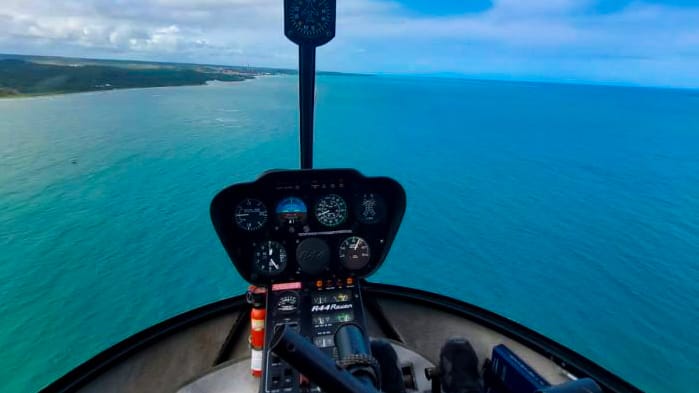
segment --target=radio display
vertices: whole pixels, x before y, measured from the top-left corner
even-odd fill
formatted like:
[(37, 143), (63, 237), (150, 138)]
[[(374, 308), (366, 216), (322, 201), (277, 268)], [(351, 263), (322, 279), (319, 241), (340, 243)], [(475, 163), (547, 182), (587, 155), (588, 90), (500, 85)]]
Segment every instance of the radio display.
[(342, 311), (324, 314), (319, 314), (313, 315), (312, 321), (314, 326), (333, 324), (340, 323), (349, 322), (354, 320), (354, 312), (350, 309)]
[(337, 303), (346, 302), (351, 300), (351, 292), (347, 290), (340, 290), (342, 291), (337, 291), (318, 293), (313, 295), (312, 300), (312, 305), (320, 305), (332, 303)]

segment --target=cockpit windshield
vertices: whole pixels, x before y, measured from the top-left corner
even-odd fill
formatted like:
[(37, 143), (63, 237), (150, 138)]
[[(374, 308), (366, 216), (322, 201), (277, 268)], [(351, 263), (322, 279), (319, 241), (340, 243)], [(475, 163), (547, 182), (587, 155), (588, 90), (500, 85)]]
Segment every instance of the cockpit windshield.
[[(337, 39), (317, 51), (314, 164), (315, 168), (355, 168), (367, 176), (388, 176), (403, 184), (407, 198), (405, 216), (384, 264), (369, 280), (425, 290), (459, 299), (502, 314), (576, 350), (647, 391), (692, 391), (697, 383), (699, 300), (699, 89), (699, 6), (671, 1), (511, 1), (436, 2), (419, 0), (338, 0)], [(211, 225), (208, 204), (225, 185), (254, 180), (267, 170), (299, 168), (297, 49), (282, 36), (282, 0), (184, 1), (179, 0), (50, 2), (37, 0), (4, 1), (0, 11), (0, 312), (0, 375), (6, 392), (36, 391), (104, 349), (137, 332), (187, 310), (243, 293), (249, 285), (234, 270)], [(241, 224), (253, 229), (272, 216), (296, 222), (314, 212), (291, 195), (263, 215), (252, 200), (240, 213)], [(333, 229), (346, 221), (330, 198), (326, 227)]]

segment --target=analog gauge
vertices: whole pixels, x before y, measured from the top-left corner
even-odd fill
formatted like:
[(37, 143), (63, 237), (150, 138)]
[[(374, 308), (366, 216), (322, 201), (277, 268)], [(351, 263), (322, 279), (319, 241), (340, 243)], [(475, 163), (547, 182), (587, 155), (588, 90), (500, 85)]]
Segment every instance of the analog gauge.
[(281, 296), (277, 302), (276, 308), (278, 312), (285, 313), (290, 313), (296, 311), (298, 308), (299, 299), (297, 294), (293, 292), (284, 292)]
[(385, 212), (385, 204), (382, 198), (378, 194), (372, 193), (364, 193), (357, 198), (355, 212), (357, 220), (364, 224), (375, 224), (379, 222), (384, 218)]
[(368, 243), (364, 239), (354, 236), (345, 239), (341, 244), (339, 250), (339, 254), (342, 265), (349, 270), (359, 270), (366, 266), (370, 260), (370, 249)]
[(281, 273), (285, 268), (287, 264), (287, 254), (283, 245), (275, 241), (266, 241), (256, 246), (254, 257), (254, 264), (259, 271), (268, 275), (275, 275)]
[(240, 228), (247, 231), (255, 231), (261, 229), (267, 221), (268, 212), (263, 202), (256, 199), (248, 198), (239, 203), (236, 208), (234, 216), (236, 225)]
[(288, 225), (302, 224), (306, 221), (307, 213), (307, 208), (304, 202), (300, 198), (294, 197), (288, 197), (279, 202), (276, 208), (276, 214), (280, 223)]
[(347, 205), (341, 196), (335, 194), (331, 194), (323, 197), (319, 200), (315, 207), (315, 213), (316, 217), (320, 223), (328, 227), (334, 227), (343, 223), (347, 218)]
[(328, 265), (330, 258), (330, 248), (324, 240), (316, 238), (308, 238), (301, 242), (296, 249), (296, 259), (303, 272), (309, 274), (313, 275), (321, 273)]

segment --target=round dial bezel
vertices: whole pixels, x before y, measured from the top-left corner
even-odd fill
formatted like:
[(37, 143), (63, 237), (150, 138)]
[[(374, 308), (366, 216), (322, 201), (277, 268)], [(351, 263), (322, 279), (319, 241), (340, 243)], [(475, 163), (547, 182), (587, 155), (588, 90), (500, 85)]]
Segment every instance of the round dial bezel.
[[(305, 224), (308, 220), (308, 207), (305, 201), (301, 198), (297, 196), (290, 196), (282, 198), (278, 201), (275, 207), (275, 215), (276, 219), (281, 225), (288, 226), (292, 226)], [(289, 201), (292, 201), (299, 206), (301, 206), (303, 210), (295, 211), (291, 211), (281, 212), (280, 209), (284, 203), (289, 203)], [(290, 219), (287, 217), (281, 217), (282, 214), (291, 215), (296, 215), (300, 217)]]
[[(320, 198), (316, 203), (314, 209), (314, 213), (315, 217), (319, 223), (327, 227), (336, 227), (345, 223), (348, 218), (348, 207), (347, 203), (343, 197), (337, 194), (329, 194)], [(335, 209), (335, 208), (339, 210), (337, 214), (325, 213), (320, 210), (325, 210), (325, 212), (330, 212), (330, 209)]]
[[(366, 267), (371, 262), (371, 248), (366, 240), (358, 236), (352, 236), (344, 239), (340, 244), (338, 253), (342, 266), (351, 271), (357, 271)], [(362, 250), (361, 254), (356, 252)], [(353, 255), (357, 255), (357, 258), (354, 258)], [(353, 243), (356, 246), (352, 247)]]
[[(268, 221), (269, 216), (269, 212), (265, 204), (261, 200), (254, 198), (246, 198), (237, 204), (234, 211), (234, 222), (238, 228), (248, 232), (253, 232), (262, 229)], [(244, 205), (248, 205), (253, 203), (255, 208), (262, 208), (262, 221), (250, 222), (250, 225), (246, 225), (247, 216), (243, 216), (245, 207)], [(247, 207), (249, 210), (253, 209), (253, 207)]]
[[(256, 245), (253, 254), (253, 264), (256, 270), (263, 275), (272, 276), (278, 275), (285, 271), (288, 264), (288, 255), (286, 249), (282, 243), (271, 240), (266, 240)], [(278, 251), (279, 254), (278, 261), (266, 259), (276, 251), (269, 251), (273, 248)], [(277, 267), (273, 267), (272, 265), (277, 265)], [(264, 266), (268, 266), (267, 270)]]
[[(285, 314), (292, 313), (298, 310), (299, 304), (300, 299), (298, 294), (294, 292), (289, 291), (281, 293), (275, 305), (275, 311)], [(281, 303), (286, 300), (284, 299), (294, 298), (294, 305), (292, 309), (281, 309)]]

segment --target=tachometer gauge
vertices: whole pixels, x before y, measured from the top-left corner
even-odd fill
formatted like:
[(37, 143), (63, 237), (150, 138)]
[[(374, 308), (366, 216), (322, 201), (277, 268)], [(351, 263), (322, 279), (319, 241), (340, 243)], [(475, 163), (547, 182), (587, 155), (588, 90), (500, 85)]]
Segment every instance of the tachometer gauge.
[(274, 241), (265, 241), (256, 247), (254, 255), (254, 263), (256, 268), (262, 273), (269, 275), (275, 275), (283, 272), (287, 264), (287, 254), (284, 247), (281, 243)]
[(263, 202), (256, 199), (248, 198), (239, 203), (236, 207), (234, 217), (236, 225), (240, 228), (247, 231), (255, 231), (261, 229), (267, 221), (268, 212)]
[(364, 239), (354, 236), (345, 239), (341, 244), (339, 250), (339, 255), (342, 265), (349, 270), (359, 270), (366, 266), (370, 260), (370, 249), (368, 243)]
[(280, 223), (288, 225), (302, 224), (306, 221), (307, 213), (307, 208), (304, 202), (300, 198), (294, 197), (288, 197), (279, 202), (276, 208), (276, 214)]
[(347, 205), (345, 201), (341, 196), (335, 194), (331, 194), (323, 197), (319, 200), (315, 207), (315, 215), (320, 223), (328, 227), (334, 227), (343, 223), (347, 218)]
[(276, 306), (276, 310), (282, 313), (290, 313), (296, 311), (298, 308), (299, 299), (297, 294), (293, 292), (284, 292), (278, 300)]

